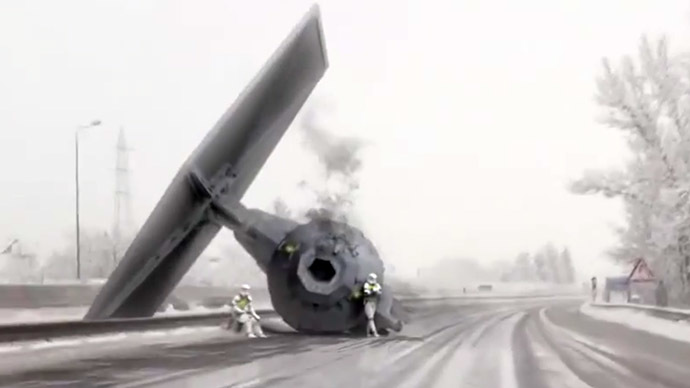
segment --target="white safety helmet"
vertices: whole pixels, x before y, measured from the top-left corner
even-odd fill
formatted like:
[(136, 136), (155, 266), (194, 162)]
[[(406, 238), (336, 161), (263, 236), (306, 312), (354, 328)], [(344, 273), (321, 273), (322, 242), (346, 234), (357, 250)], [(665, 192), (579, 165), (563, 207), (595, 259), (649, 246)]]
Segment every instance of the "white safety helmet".
[(247, 292), (245, 291), (249, 291), (251, 287), (247, 284), (244, 284), (241, 286), (241, 290)]
[(375, 282), (377, 279), (377, 275), (374, 273), (370, 273), (367, 278), (367, 281), (370, 282)]

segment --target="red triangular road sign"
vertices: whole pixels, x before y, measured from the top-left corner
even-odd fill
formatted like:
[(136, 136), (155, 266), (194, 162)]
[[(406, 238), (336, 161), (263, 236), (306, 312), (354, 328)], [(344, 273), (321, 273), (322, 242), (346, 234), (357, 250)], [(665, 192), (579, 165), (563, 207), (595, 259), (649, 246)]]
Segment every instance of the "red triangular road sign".
[(640, 258), (636, 262), (632, 271), (628, 278), (632, 281), (650, 281), (655, 280), (654, 274), (648, 266), (644, 259)]

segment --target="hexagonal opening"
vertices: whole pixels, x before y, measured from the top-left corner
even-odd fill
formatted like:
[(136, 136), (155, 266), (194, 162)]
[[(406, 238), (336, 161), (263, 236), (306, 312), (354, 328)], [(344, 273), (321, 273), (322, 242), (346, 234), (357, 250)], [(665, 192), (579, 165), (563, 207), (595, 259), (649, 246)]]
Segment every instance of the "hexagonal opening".
[(323, 282), (329, 282), (336, 276), (336, 271), (330, 261), (316, 258), (308, 268), (309, 273), (312, 275), (315, 280)]

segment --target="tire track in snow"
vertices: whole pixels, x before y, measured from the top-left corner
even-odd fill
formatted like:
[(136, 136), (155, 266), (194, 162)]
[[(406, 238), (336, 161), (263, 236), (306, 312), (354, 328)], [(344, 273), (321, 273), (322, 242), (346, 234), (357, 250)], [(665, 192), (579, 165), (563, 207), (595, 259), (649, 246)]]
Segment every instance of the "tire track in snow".
[(685, 388), (687, 384), (679, 385), (675, 383), (656, 379), (656, 377), (644, 373), (634, 365), (624, 362), (625, 358), (606, 346), (596, 343), (577, 333), (554, 324), (548, 317), (546, 313), (547, 308), (542, 308), (539, 312), (539, 319), (544, 337), (551, 348), (557, 353), (564, 364), (584, 382), (594, 388), (608, 388), (612, 387), (623, 388), (635, 388), (664, 387)]
[(537, 320), (538, 311), (531, 311), (523, 322), (519, 332), (515, 339), (519, 344), (522, 358), (521, 369), (518, 375), (522, 387), (537, 388), (549, 388), (553, 387), (572, 388), (593, 388), (580, 379), (555, 350), (551, 346)]
[[(476, 319), (487, 314), (485, 309), (480, 314), (472, 313), (464, 316), (461, 310), (447, 308), (436, 312), (435, 316), (428, 316), (414, 322), (423, 329), (420, 334), (426, 334), (419, 338), (395, 335), (373, 339), (345, 337), (330, 337), (336, 344), (319, 346), (306, 353), (282, 356), (280, 360), (266, 360), (265, 365), (270, 363), (273, 367), (264, 367), (261, 372), (247, 365), (235, 367), (233, 380), (249, 385), (253, 388), (268, 387), (321, 386), (327, 381), (330, 388), (360, 386), (364, 387), (377, 386), (381, 372), (393, 369), (423, 347), (427, 347), (430, 340), (442, 343), (446, 341), (436, 339), (445, 336), (457, 326), (466, 325)], [(302, 340), (316, 340), (320, 337), (306, 337)], [(212, 374), (219, 376), (225, 372), (219, 371)], [(321, 337), (320, 341), (327, 337)]]
[(523, 313), (511, 309), (507, 314), (505, 310), (492, 312), (479, 317), (472, 324), (458, 328), (449, 333), (449, 338), (426, 359), (424, 352), (415, 354), (415, 360), (422, 360), (422, 364), (416, 364), (415, 369), (409, 368), (410, 373), (398, 375), (396, 379), (379, 386), (394, 386), (403, 388), (422, 387), (478, 387), (517, 388), (512, 347), (512, 336), (515, 325), (522, 318)]

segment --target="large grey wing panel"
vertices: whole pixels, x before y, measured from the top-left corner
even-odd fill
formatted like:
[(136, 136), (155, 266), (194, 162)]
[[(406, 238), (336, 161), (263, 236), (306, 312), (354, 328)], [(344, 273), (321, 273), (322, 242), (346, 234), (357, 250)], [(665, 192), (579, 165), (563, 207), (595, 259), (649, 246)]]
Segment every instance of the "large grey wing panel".
[(227, 212), (218, 217), (218, 209), (241, 209), (238, 203), (264, 164), (309, 95), (326, 70), (327, 64), (318, 7), (314, 6), (286, 39), (255, 78), (213, 128), (184, 164), (135, 238), (119, 264), (95, 299), (85, 319), (101, 319), (115, 317), (139, 317), (152, 315), (219, 230), (221, 217), (224, 225), (233, 227)]
[(214, 170), (225, 163), (231, 163), (236, 174), (228, 191), (225, 195), (238, 200), (242, 197), (258, 173), (312, 91), (325, 72), (328, 66), (318, 6), (314, 6), (287, 38), (256, 77), (223, 116), (190, 157), (190, 161), (196, 166), (204, 171), (208, 169)]

